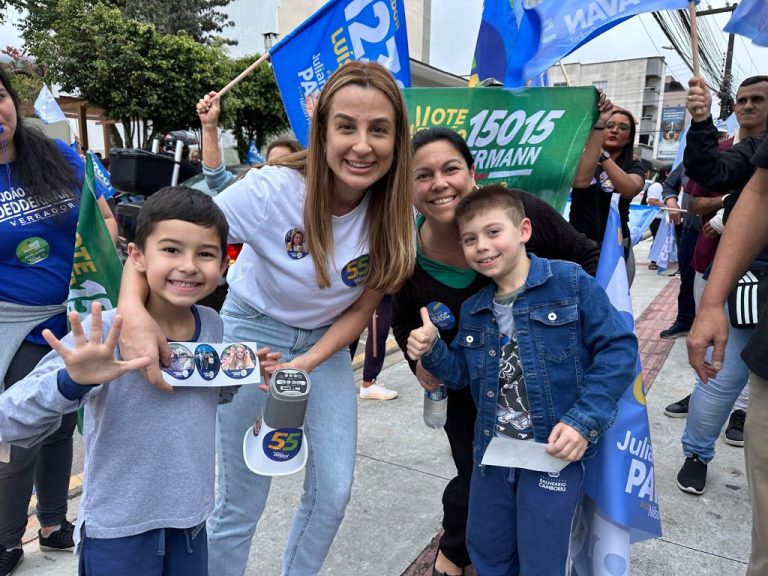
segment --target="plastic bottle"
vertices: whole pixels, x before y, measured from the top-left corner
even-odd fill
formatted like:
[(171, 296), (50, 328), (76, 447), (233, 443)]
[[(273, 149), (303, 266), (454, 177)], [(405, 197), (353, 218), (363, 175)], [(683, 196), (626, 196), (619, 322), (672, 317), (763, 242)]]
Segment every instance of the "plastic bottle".
[(441, 385), (438, 389), (432, 392), (428, 391), (424, 392), (423, 417), (424, 421), (427, 426), (434, 429), (442, 428), (446, 424), (447, 410), (447, 394), (445, 386)]

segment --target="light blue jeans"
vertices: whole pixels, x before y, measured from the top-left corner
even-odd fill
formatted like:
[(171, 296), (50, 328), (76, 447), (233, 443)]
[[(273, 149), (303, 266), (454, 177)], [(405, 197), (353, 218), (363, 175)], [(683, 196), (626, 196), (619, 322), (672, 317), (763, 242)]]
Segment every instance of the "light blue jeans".
[[(716, 441), (732, 410), (736, 400), (747, 383), (749, 375), (748, 369), (741, 357), (741, 352), (746, 345), (754, 330), (729, 327), (729, 331), (722, 368), (714, 378), (710, 378), (706, 384), (697, 379), (690, 399), (688, 415), (681, 441), (685, 457), (697, 455), (705, 464), (714, 458)], [(707, 361), (711, 360), (711, 347), (706, 354)], [(726, 306), (726, 318), (728, 311)]]
[[(310, 452), (305, 470), (304, 492), (289, 535), (283, 558), (282, 575), (314, 575), (319, 572), (343, 518), (351, 493), (356, 450), (357, 418), (357, 400), (349, 351), (344, 347), (310, 373), (311, 389), (305, 420), (305, 431)], [(218, 494), (215, 508), (208, 522), (209, 572), (216, 576), (242, 576), (245, 572), (252, 538), (269, 493), (271, 477), (254, 474), (245, 465), (242, 454), (243, 436), (264, 408), (266, 394), (254, 386), (241, 386), (232, 403), (219, 406), (217, 443), (218, 461)], [(222, 309), (225, 342), (256, 341), (260, 347), (266, 346), (283, 354), (282, 361), (288, 361), (310, 349), (325, 332), (326, 328), (311, 330), (293, 328), (253, 309), (229, 294)], [(264, 554), (275, 548), (271, 542), (264, 546)]]

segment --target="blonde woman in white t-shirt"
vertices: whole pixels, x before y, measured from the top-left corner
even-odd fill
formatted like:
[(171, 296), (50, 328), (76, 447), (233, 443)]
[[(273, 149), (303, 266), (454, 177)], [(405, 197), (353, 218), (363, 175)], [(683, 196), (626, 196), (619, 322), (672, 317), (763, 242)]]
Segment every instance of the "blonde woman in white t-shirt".
[[(283, 556), (282, 574), (318, 574), (341, 522), (351, 493), (356, 446), (356, 394), (347, 344), (361, 333), (384, 293), (393, 293), (412, 272), (415, 256), (411, 199), (411, 164), (407, 114), (400, 90), (387, 70), (375, 63), (348, 62), (329, 78), (315, 105), (308, 150), (283, 157), (247, 175), (215, 198), (230, 223), (230, 242), (242, 242), (245, 246), (228, 276), (230, 290), (222, 310), (226, 341), (255, 341), (283, 354), (284, 365), (309, 371), (312, 385), (304, 426), (312, 450), (305, 471), (305, 488)], [(265, 403), (265, 394), (252, 386), (243, 386), (232, 404), (219, 408), (219, 487), (216, 507), (208, 523), (210, 573), (219, 576), (244, 574), (254, 530), (267, 500), (270, 478), (254, 474), (243, 464), (242, 438)], [(127, 269), (119, 308), (132, 310), (122, 331), (131, 342), (148, 341), (153, 330), (151, 319), (140, 312), (144, 286), (136, 271)], [(299, 259), (290, 256), (285, 235), (293, 228), (301, 230), (307, 255)], [(158, 345), (122, 351), (130, 357), (168, 352), (165, 343), (157, 336)], [(197, 106), (203, 123), (210, 112), (218, 114), (218, 98), (207, 95)], [(159, 369), (153, 369), (149, 377), (160, 387)]]

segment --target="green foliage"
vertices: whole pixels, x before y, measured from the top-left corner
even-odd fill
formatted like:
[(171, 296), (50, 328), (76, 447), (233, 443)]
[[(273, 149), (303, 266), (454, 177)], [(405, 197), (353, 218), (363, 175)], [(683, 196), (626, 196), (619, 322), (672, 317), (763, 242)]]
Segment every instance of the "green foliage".
[[(242, 81), (228, 94), (222, 100), (227, 116), (222, 119), (224, 125), (233, 129), (240, 155), (243, 159), (247, 151), (249, 140), (254, 139), (258, 148), (262, 148), (270, 137), (281, 133), (290, 128), (271, 67), (265, 63)], [(241, 58), (230, 62), (229, 78), (234, 78), (254, 62), (259, 56), (255, 55)]]
[[(215, 16), (215, 7), (227, 5), (230, 0), (101, 0), (20, 0), (28, 10), (28, 15), (21, 28), (26, 47), (37, 59), (46, 81), (59, 83), (63, 91), (78, 95), (92, 104), (104, 109), (106, 116), (123, 123), (128, 141), (146, 147), (154, 136), (174, 129), (200, 127), (194, 105), (203, 94), (220, 89), (252, 63), (255, 56), (232, 60), (225, 56), (221, 38), (206, 44), (196, 41), (213, 31), (220, 31), (224, 21)], [(269, 138), (286, 130), (288, 123), (270, 65), (264, 64), (223, 98), (220, 122), (224, 127), (233, 129), (241, 156), (245, 156), (249, 140), (254, 139), (261, 148)], [(200, 15), (198, 28), (186, 23), (193, 7), (208, 15), (208, 21)], [(159, 33), (156, 25), (173, 32), (194, 28), (191, 32)]]
[[(117, 9), (127, 18), (148, 24), (153, 24), (160, 33), (173, 35), (184, 31), (198, 42), (211, 43), (224, 28), (233, 24), (219, 8), (227, 6), (232, 0), (87, 0), (83, 3), (87, 9), (92, 9), (100, 4)], [(27, 36), (36, 32), (52, 29), (57, 16), (57, 8), (60, 0), (0, 0), (0, 7), (4, 1), (20, 7), (27, 11), (27, 16), (21, 24), (22, 35), (27, 41)]]
[(207, 46), (196, 42), (186, 34), (164, 35), (157, 32), (154, 26), (124, 17), (120, 10), (100, 4), (90, 8), (85, 0), (59, 0), (49, 31), (27, 31), (26, 42), (40, 62), (48, 67), (47, 80), (58, 82), (64, 91), (79, 94), (83, 99), (103, 108), (108, 117), (122, 121), (131, 142), (139, 124), (144, 127), (141, 145), (145, 146), (154, 135), (172, 129), (189, 126), (196, 122), (195, 104), (200, 95), (223, 83), (226, 61), (220, 46)]

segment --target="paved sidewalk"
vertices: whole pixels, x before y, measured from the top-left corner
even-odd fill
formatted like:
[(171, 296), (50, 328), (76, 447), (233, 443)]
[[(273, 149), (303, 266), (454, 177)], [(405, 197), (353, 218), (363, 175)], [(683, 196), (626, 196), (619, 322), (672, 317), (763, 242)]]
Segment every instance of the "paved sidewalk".
[[(632, 295), (645, 377), (652, 387), (648, 396), (648, 409), (653, 438), (656, 485), (660, 502), (664, 532), (662, 538), (637, 544), (632, 547), (632, 574), (642, 576), (715, 576), (744, 574), (749, 552), (750, 508), (744, 471), (743, 450), (718, 442), (718, 455), (709, 467), (706, 495), (698, 497), (683, 493), (676, 486), (676, 475), (683, 461), (679, 442), (686, 420), (664, 417), (662, 407), (689, 394), (694, 375), (688, 366), (684, 339), (661, 340), (657, 333), (671, 323), (675, 316), (678, 279), (648, 271), (645, 259), (650, 243), (645, 241), (635, 250), (639, 260)], [(320, 574), (336, 576), (384, 575), (430, 576), (441, 519), (441, 492), (454, 472), (445, 433), (429, 429), (422, 423), (422, 393), (399, 352), (390, 355), (378, 380), (401, 393), (394, 401), (360, 401), (355, 482), (347, 515)], [(274, 479), (270, 499), (254, 539), (247, 574), (251, 576), (277, 576), (280, 571), (282, 549), (301, 490), (302, 475)], [(75, 559), (67, 553), (40, 553), (34, 540), (26, 544), (27, 558), (14, 576), (76, 575)], [(76, 496), (72, 499), (70, 516), (74, 516), (79, 502)], [(28, 536), (35, 537), (37, 528), (32, 524)]]

